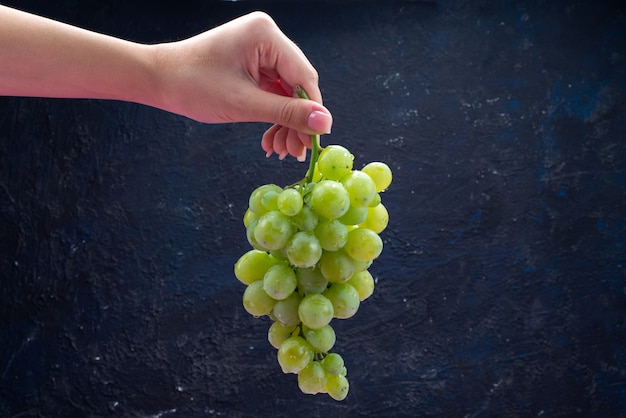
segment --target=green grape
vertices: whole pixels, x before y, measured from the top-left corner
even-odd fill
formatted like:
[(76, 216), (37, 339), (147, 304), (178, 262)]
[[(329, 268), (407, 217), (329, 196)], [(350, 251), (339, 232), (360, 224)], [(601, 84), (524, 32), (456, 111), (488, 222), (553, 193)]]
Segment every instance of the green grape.
[(369, 229), (373, 231), (378, 234), (385, 230), (388, 224), (389, 216), (386, 207), (381, 203), (374, 207), (367, 208), (367, 216), (363, 222), (358, 226)]
[(256, 218), (252, 220), (251, 220), (250, 224), (247, 226), (246, 231), (246, 236), (249, 243), (252, 247), (254, 249), (261, 250), (265, 251), (265, 247), (264, 249), (257, 241), (254, 236), (254, 231), (259, 220), (260, 219)]
[(348, 230), (346, 226), (338, 220), (333, 219), (331, 220), (325, 220), (319, 223), (315, 229), (315, 234), (319, 241), (321, 248), (327, 251), (335, 251), (343, 247), (347, 240), (348, 234)]
[(298, 373), (303, 369), (313, 360), (314, 350), (306, 340), (299, 336), (292, 336), (283, 341), (278, 350), (277, 357), (283, 373)]
[(346, 377), (341, 375), (327, 375), (326, 392), (335, 400), (340, 401), (345, 399), (349, 391), (349, 383)]
[(246, 311), (253, 316), (258, 317), (269, 314), (272, 310), (276, 301), (267, 294), (263, 288), (263, 281), (259, 280), (248, 285), (243, 294), (243, 304)]
[(344, 147), (337, 145), (328, 145), (320, 152), (317, 164), (319, 171), (323, 178), (333, 180), (340, 180), (341, 178), (352, 170), (354, 156)]
[(258, 219), (259, 215), (255, 213), (249, 208), (248, 208), (245, 213), (243, 219), (243, 223), (246, 228), (247, 228), (254, 219)]
[(263, 251), (253, 249), (241, 256), (234, 266), (234, 273), (238, 280), (247, 285), (248, 285), (257, 280), (262, 280), (265, 274), (270, 267), (278, 262), (273, 256)]
[(261, 197), (261, 202), (266, 211), (278, 210), (278, 206), (277, 203), (279, 195), (282, 191), (273, 190), (269, 190)]
[(328, 353), (323, 359), (320, 363), (324, 368), (328, 374), (337, 376), (341, 374), (341, 373), (344, 368), (344, 361), (341, 355), (337, 353)]
[(314, 171), (312, 178), (312, 183), (316, 183), (320, 181), (322, 178), (322, 176), (319, 170), (319, 165), (317, 164), (315, 164)]
[(319, 260), (322, 254), (322, 248), (318, 239), (313, 233), (301, 231), (294, 234), (287, 243), (285, 249), (288, 260), (294, 266), (304, 268), (314, 267)]
[(270, 266), (263, 278), (263, 289), (269, 296), (276, 300), (283, 300), (293, 293), (297, 285), (297, 281), (295, 273), (293, 269), (287, 265), (282, 263)]
[(284, 340), (290, 337), (296, 328), (296, 326), (289, 326), (285, 325), (278, 321), (274, 321), (269, 328), (268, 333), (268, 340), (274, 348), (279, 349)]
[(272, 313), (276, 321), (278, 321), (284, 325), (289, 326), (294, 326), (300, 323), (298, 312), (299, 305), (303, 297), (297, 292), (292, 292), (288, 297), (282, 300), (278, 300), (274, 305)]
[(320, 216), (329, 219), (335, 219), (340, 217), (346, 213), (350, 206), (350, 197), (347, 191), (341, 183), (333, 180), (322, 180), (313, 187), (310, 198), (310, 203), (312, 210)]
[(368, 164), (361, 170), (370, 176), (376, 185), (376, 191), (379, 192), (383, 191), (388, 188), (392, 181), (392, 174), (391, 170), (387, 164), (380, 162), (372, 162)]
[(273, 250), (268, 253), (273, 256), (277, 261), (282, 262), (286, 264), (288, 263), (288, 259), (284, 253), (284, 248), (282, 248), (278, 250)]
[(321, 293), (326, 290), (328, 284), (328, 280), (322, 275), (321, 271), (317, 268), (313, 269), (299, 268), (296, 270), (297, 284), (297, 288), (302, 292), (306, 294)]
[(307, 340), (316, 351), (323, 353), (328, 352), (334, 345), (336, 341), (336, 335), (334, 329), (328, 324), (318, 329), (314, 329), (306, 328), (303, 333), (303, 337)]
[(347, 281), (354, 274), (354, 264), (350, 256), (342, 250), (330, 252), (324, 251), (318, 263), (321, 272), (328, 281), (334, 283), (339, 283)]
[(368, 214), (368, 207), (359, 207), (351, 206), (346, 213), (337, 220), (346, 225), (357, 225), (363, 222), (366, 218)]
[(381, 254), (383, 247), (383, 243), (380, 237), (372, 230), (365, 228), (357, 228), (349, 232), (347, 241), (344, 248), (349, 255), (356, 260), (363, 261), (368, 261), (376, 259)]
[(355, 260), (351, 258), (353, 262), (354, 266), (354, 272), (360, 272), (366, 270), (372, 265), (373, 261), (374, 260), (363, 261)]
[(374, 207), (380, 204), (381, 202), (381, 197), (379, 193), (376, 193), (374, 198), (371, 203), (367, 206), (370, 207)]
[(298, 385), (301, 391), (305, 394), (316, 394), (325, 390), (327, 379), (326, 371), (325, 370), (318, 361), (313, 361), (298, 373)]
[(279, 186), (274, 184), (267, 184), (257, 187), (251, 194), (249, 200), (249, 207), (255, 214), (260, 215), (264, 214), (268, 211), (263, 203), (263, 197), (267, 192), (272, 191), (276, 193), (280, 193), (283, 189)]
[(327, 298), (321, 294), (309, 294), (304, 297), (300, 303), (298, 310), (299, 318), (306, 327), (313, 329), (318, 329), (330, 323), (334, 314), (332, 302)]
[(334, 317), (341, 319), (346, 319), (352, 317), (357, 312), (360, 305), (360, 299), (359, 294), (356, 289), (347, 283), (334, 283), (322, 294), (330, 300), (333, 306)]
[(308, 207), (304, 206), (296, 215), (291, 218), (292, 223), (301, 231), (313, 231), (318, 224), (319, 220), (318, 216)]
[(303, 200), (301, 195), (299, 191), (293, 188), (289, 188), (284, 190), (278, 195), (277, 202), (277, 208), (284, 214), (288, 216), (294, 216), (299, 213), (303, 206)]
[(354, 287), (358, 291), (360, 302), (366, 299), (372, 295), (374, 290), (375, 284), (374, 280), (370, 272), (365, 270), (355, 273), (350, 279), (347, 283)]
[(288, 240), (294, 232), (293, 227), (290, 222), (288, 217), (276, 210), (265, 213), (259, 218), (254, 229), (254, 238), (259, 245), (268, 250), (277, 250), (283, 248)]
[(341, 182), (350, 197), (350, 205), (356, 207), (366, 207), (374, 200), (377, 193), (375, 184), (371, 177), (361, 171), (354, 170), (342, 178)]

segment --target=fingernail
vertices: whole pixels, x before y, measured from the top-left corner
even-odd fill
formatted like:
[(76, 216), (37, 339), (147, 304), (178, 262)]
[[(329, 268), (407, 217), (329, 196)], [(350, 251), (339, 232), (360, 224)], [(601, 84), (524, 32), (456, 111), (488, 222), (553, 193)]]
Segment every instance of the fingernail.
[(288, 154), (288, 152), (289, 151), (285, 150), (279, 154), (279, 160), (283, 160)]
[(314, 111), (309, 114), (308, 119), (308, 126), (312, 131), (328, 134), (331, 132), (332, 121), (332, 117), (328, 114), (320, 111)]
[(304, 150), (304, 151), (301, 155), (297, 156), (297, 161), (302, 162), (306, 161), (306, 150)]

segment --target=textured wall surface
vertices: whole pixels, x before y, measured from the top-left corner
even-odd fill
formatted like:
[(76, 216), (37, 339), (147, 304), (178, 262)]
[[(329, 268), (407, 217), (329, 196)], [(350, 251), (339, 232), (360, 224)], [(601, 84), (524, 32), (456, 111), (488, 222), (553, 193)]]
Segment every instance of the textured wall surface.
[(307, 54), (320, 73), (325, 103), (334, 114), (333, 134), (322, 138), (325, 143), (341, 143), (355, 154), (357, 167), (374, 160), (386, 161), (394, 171), (394, 184), (383, 198), (392, 218), (384, 236), (385, 249), (372, 268), (378, 286), (353, 319), (336, 321), (337, 347), (347, 362), (351, 387), (349, 397), (339, 404), (324, 395), (302, 396), (294, 375), (283, 375), (265, 335), (270, 321), (250, 317), (240, 304), (243, 287), (233, 276), (232, 265), (248, 248), (241, 219), (251, 190), (267, 181), (287, 185), (303, 177), (307, 167), (292, 160), (265, 159), (259, 144), (265, 124), (205, 125), (133, 103), (0, 97), (0, 417), (200, 417), (329, 417), (430, 416), (455, 417), (626, 417), (626, 12), (619, 1), (376, 1), (364, 2), (282, 1), (69, 1), (11, 1), (4, 3), (106, 33), (142, 42), (160, 42), (187, 37), (254, 9), (265, 9)]

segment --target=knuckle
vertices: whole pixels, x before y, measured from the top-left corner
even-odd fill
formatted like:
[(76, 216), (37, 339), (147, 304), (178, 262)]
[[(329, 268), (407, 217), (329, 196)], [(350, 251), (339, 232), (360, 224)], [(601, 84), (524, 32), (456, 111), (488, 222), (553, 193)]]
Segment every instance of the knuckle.
[(284, 104), (280, 110), (280, 119), (284, 125), (292, 125), (296, 123), (297, 111), (296, 107), (293, 101), (291, 101)]

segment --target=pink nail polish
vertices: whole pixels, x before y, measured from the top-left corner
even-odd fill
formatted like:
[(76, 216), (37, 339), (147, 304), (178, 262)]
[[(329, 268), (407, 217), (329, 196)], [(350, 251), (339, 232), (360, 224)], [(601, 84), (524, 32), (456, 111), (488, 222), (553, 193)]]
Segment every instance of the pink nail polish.
[(309, 114), (307, 123), (309, 128), (314, 131), (317, 132), (328, 134), (331, 132), (332, 121), (332, 117), (328, 114), (320, 111), (314, 111)]

